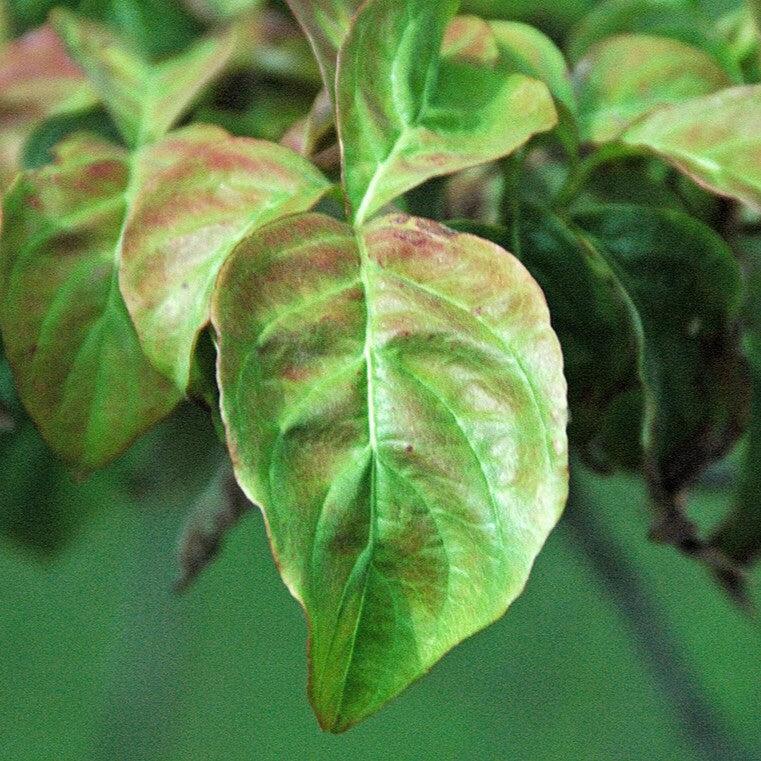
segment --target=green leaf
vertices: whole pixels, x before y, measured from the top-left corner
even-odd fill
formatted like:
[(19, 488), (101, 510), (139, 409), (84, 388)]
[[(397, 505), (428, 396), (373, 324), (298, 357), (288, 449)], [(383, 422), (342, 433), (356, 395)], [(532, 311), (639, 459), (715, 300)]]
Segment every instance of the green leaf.
[(234, 245), (257, 228), (281, 216), (310, 209), (331, 186), (312, 165), (285, 147), (262, 141), (231, 137), (220, 129), (197, 125), (170, 135), (146, 155), (139, 191), (134, 194), (121, 245), (121, 289), (144, 349), (151, 361), (184, 392), (188, 385), (191, 359), (199, 333), (208, 322), (210, 298), (218, 272)]
[(213, 23), (224, 22), (246, 13), (250, 13), (260, 8), (264, 4), (263, 0), (184, 0), (184, 5), (197, 16), (206, 22)]
[(711, 462), (724, 454), (741, 433), (747, 401), (745, 370), (738, 346), (737, 321), (741, 295), (740, 270), (729, 248), (710, 228), (681, 213), (637, 206), (607, 206), (574, 215), (574, 222), (580, 226), (582, 238), (603, 256), (628, 296), (641, 337), (640, 371), (645, 398), (644, 444), (651, 486), (666, 496), (674, 496), (686, 486)]
[(699, 49), (671, 39), (644, 35), (621, 35), (594, 46), (576, 70), (580, 91), (579, 99), (583, 139), (597, 143), (608, 142), (620, 136), (632, 124), (661, 107), (716, 92), (732, 84), (728, 76), (713, 57)]
[(353, 218), (359, 224), (399, 195), (429, 179), (510, 154), (535, 134), (551, 129), (558, 120), (550, 94), (543, 83), (516, 73), (506, 76), (497, 61), (493, 66), (473, 64), (468, 58), (439, 58), (443, 35), (458, 3), (453, 0), (437, 3), (426, 0), (399, 1), (371, 0), (361, 8), (340, 54), (337, 91), (338, 127), (342, 151), (345, 190)]
[(19, 395), (49, 444), (61, 457), (89, 470), (100, 466), (122, 452), (133, 439), (170, 411), (180, 396), (146, 360), (118, 289), (118, 254), (130, 193), (130, 164), (123, 150), (84, 135), (60, 146), (57, 164), (22, 174), (5, 199), (0, 240), (0, 280), (3, 295), (0, 322), (8, 359), (14, 371)]
[(734, 198), (756, 207), (761, 207), (761, 136), (758, 129), (761, 119), (761, 86), (746, 86), (728, 89), (710, 96), (693, 99), (677, 106), (664, 108), (626, 131), (621, 138), (626, 144), (651, 151), (663, 158), (697, 182), (715, 193)]
[(138, 147), (156, 140), (163, 136), (185, 112), (205, 87), (221, 73), (233, 52), (235, 39), (233, 34), (203, 40), (182, 55), (157, 64), (151, 64), (122, 42), (107, 29), (59, 9), (52, 16), (54, 26), (64, 40), (70, 55), (85, 72), (100, 95), (128, 144), (133, 147)]
[(316, 58), (330, 99), (334, 100), (336, 84), (336, 68), (338, 52), (349, 32), (353, 15), (361, 4), (361, 0), (287, 0), (287, 4), (303, 29), (312, 46)]
[(741, 74), (725, 44), (721, 41), (706, 14), (694, 0), (606, 0), (595, 7), (579, 24), (571, 37), (568, 47), (571, 60), (576, 63), (596, 44), (610, 37), (623, 34), (644, 34), (671, 38), (704, 50), (718, 59), (735, 81), (741, 82)]
[(556, 101), (563, 106), (572, 117), (577, 111), (576, 99), (571, 82), (570, 75), (564, 56), (554, 42), (542, 32), (531, 26), (520, 22), (492, 21), (490, 24), (502, 59), (509, 63), (511, 68), (518, 72), (545, 82)]
[(356, 231), (323, 215), (306, 215), (271, 224), (239, 246), (222, 272), (212, 313), (219, 340), (219, 377), (229, 445), (240, 485), (266, 514), (274, 552), (285, 582), (305, 609), (310, 628), (310, 696), (323, 728), (341, 732), (371, 714), (422, 674), (459, 641), (497, 619), (523, 588), (535, 557), (560, 514), (567, 493), (566, 406), (561, 354), (540, 289), (516, 259), (492, 244), (421, 219), (388, 216)]
[(24, 143), (39, 122), (51, 116), (94, 106), (96, 101), (95, 94), (79, 70), (70, 60), (58, 36), (50, 27), (41, 27), (0, 49), (0, 197), (19, 168)]
[(202, 32), (201, 24), (185, 9), (182, 0), (81, 0), (77, 8), (79, 14), (98, 22), (106, 24), (120, 36), (150, 57), (160, 57), (179, 53), (189, 46)]

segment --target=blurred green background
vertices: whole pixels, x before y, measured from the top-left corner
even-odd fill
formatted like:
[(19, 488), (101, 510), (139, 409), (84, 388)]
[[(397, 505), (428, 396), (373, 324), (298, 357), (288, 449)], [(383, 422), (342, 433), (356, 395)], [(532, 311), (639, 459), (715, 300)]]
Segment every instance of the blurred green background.
[[(697, 564), (646, 541), (647, 517), (642, 486), (633, 479), (580, 476), (572, 506), (540, 556), (525, 593), (501, 621), (454, 650), (432, 673), (363, 725), (338, 738), (319, 732), (305, 696), (305, 626), (300, 610), (278, 579), (259, 514), (252, 512), (232, 534), (220, 558), (183, 597), (169, 591), (176, 572), (176, 548), (194, 472), (209, 467), (214, 438), (198, 436), (199, 413), (185, 410), (115, 465), (64, 495), (60, 509), (89, 512), (90, 520), (61, 555), (44, 561), (6, 543), (0, 552), (0, 675), (0, 758), (16, 761), (159, 761), (263, 759), (427, 759), (551, 761), (681, 761), (761, 759), (761, 632), (758, 623), (737, 611)], [(709, 518), (723, 509), (720, 491), (703, 490), (693, 507)], [(185, 442), (182, 455), (169, 462), (161, 455), (167, 437)]]

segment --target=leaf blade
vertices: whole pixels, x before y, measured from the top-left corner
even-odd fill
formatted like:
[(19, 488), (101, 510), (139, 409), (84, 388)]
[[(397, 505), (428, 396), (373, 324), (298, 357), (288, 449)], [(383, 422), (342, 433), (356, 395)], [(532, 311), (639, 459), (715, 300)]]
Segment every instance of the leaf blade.
[[(561, 511), (566, 486), (565, 391), (560, 355), (541, 294), (526, 271), (503, 250), (473, 237), (455, 234), (432, 222), (395, 217), (378, 220), (360, 232), (316, 214), (271, 223), (238, 248), (223, 270), (212, 313), (219, 340), (219, 371), (223, 413), (237, 478), (250, 498), (263, 508), (284, 581), (305, 609), (310, 626), (310, 697), (323, 727), (340, 732), (378, 709), (461, 640), (499, 617), (522, 588), (534, 557)], [(463, 402), (470, 382), (480, 391)], [(268, 294), (252, 303), (253, 293)]]

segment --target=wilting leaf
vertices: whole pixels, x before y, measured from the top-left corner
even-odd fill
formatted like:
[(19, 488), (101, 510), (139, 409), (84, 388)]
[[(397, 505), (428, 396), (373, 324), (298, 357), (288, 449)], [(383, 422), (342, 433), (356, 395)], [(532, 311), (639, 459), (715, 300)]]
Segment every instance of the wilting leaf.
[(349, 31), (353, 15), (361, 4), (361, 0), (287, 0), (288, 5), (310, 41), (316, 58), (318, 62), (329, 97), (333, 100), (336, 86), (336, 63), (339, 50)]
[(735, 81), (741, 81), (740, 72), (727, 48), (718, 37), (711, 22), (699, 4), (690, 0), (606, 0), (595, 7), (580, 23), (569, 40), (568, 48), (571, 61), (578, 62), (596, 44), (612, 37), (623, 34), (640, 34), (671, 38), (704, 50), (718, 59)]
[(642, 35), (621, 35), (594, 46), (578, 67), (577, 74), (580, 91), (579, 99), (583, 138), (598, 143), (610, 141), (620, 136), (630, 125), (661, 107), (681, 102), (691, 98), (710, 94), (727, 87), (732, 83), (714, 58), (699, 49), (671, 39)]
[(641, 374), (645, 400), (644, 442), (652, 486), (669, 496), (683, 489), (713, 460), (723, 455), (741, 432), (746, 411), (745, 370), (739, 351), (736, 322), (740, 303), (741, 285), (739, 268), (728, 246), (708, 227), (681, 213), (636, 206), (609, 206), (575, 215), (575, 221), (583, 231), (582, 237), (603, 256), (628, 296), (641, 333)]
[(218, 128), (195, 126), (170, 135), (149, 152), (139, 190), (133, 195), (130, 218), (123, 231), (120, 281), (123, 295), (146, 353), (153, 363), (182, 390), (187, 389), (192, 353), (200, 330), (208, 323), (211, 293), (220, 267), (236, 243), (258, 227), (281, 216), (309, 209), (331, 186), (309, 163), (288, 149), (272, 143), (242, 138), (232, 138)]
[(340, 55), (337, 95), (339, 137), (341, 141), (345, 187), (353, 218), (359, 223), (401, 194), (430, 178), (508, 155), (535, 134), (553, 128), (558, 118), (545, 84), (520, 74), (506, 75), (499, 65), (476, 65), (460, 58), (439, 58), (443, 35), (457, 5), (453, 0), (435, 4), (427, 0), (395, 1), (371, 0), (359, 11)]
[(515, 258), (492, 244), (421, 219), (388, 216), (358, 231), (325, 216), (307, 215), (272, 223), (239, 246), (222, 272), (213, 307), (213, 321), (219, 336), (219, 375), (228, 440), (239, 483), (267, 517), (274, 551), (286, 584), (305, 609), (310, 626), (310, 696), (323, 727), (340, 732), (372, 713), (433, 665), (451, 646), (498, 618), (523, 587), (533, 561), (563, 507), (567, 478), (565, 385), (560, 351), (540, 289)]
[(3, 295), (0, 319), (8, 359), (13, 369), (20, 397), (51, 447), (64, 458), (87, 468), (96, 468), (118, 454), (140, 433), (170, 411), (179, 395), (146, 360), (118, 289), (118, 253), (126, 211), (130, 169), (128, 159), (122, 150), (93, 138), (83, 137), (62, 144), (56, 164), (22, 175), (6, 197), (0, 241), (0, 275)]
[(621, 138), (626, 144), (650, 150), (665, 159), (699, 183), (714, 192), (740, 200), (757, 207), (761, 207), (761, 134), (758, 129), (761, 122), (761, 86), (746, 86), (728, 89), (710, 96), (690, 100), (680, 105), (663, 109), (626, 131)]
[(87, 74), (129, 145), (136, 147), (152, 142), (164, 135), (193, 102), (202, 90), (222, 71), (234, 49), (234, 36), (230, 34), (201, 41), (182, 55), (157, 64), (149, 63), (105, 28), (59, 9), (52, 16), (55, 27), (65, 42), (70, 55)]
[(97, 98), (78, 68), (70, 60), (59, 38), (51, 28), (42, 26), (0, 49), (0, 196), (20, 166), (20, 159), (24, 143), (38, 122), (54, 114), (68, 112), (93, 106)]
[(536, 279), (547, 299), (552, 323), (563, 349), (565, 373), (569, 385), (570, 439), (595, 467), (609, 470), (616, 466), (640, 467), (641, 463), (638, 426), (642, 416), (635, 410), (627, 429), (612, 425), (612, 419), (618, 422), (618, 410), (623, 398), (637, 396), (640, 387), (637, 362), (639, 339), (626, 294), (606, 261), (595, 248), (585, 243), (575, 230), (550, 211), (524, 204), (512, 228), (463, 222), (451, 223), (456, 229), (474, 233), (507, 248), (519, 250), (521, 261)]
[(577, 109), (576, 100), (564, 56), (552, 40), (543, 33), (530, 25), (516, 22), (492, 21), (490, 24), (501, 56), (515, 71), (539, 79), (545, 83), (558, 103), (565, 107), (570, 115), (575, 115)]

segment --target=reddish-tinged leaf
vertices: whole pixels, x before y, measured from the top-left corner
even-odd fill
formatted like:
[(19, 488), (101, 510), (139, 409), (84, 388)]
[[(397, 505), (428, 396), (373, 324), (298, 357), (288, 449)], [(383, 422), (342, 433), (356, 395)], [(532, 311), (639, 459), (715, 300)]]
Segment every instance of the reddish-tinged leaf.
[(580, 91), (579, 98), (582, 137), (590, 142), (601, 143), (616, 139), (632, 124), (663, 106), (680, 103), (691, 98), (709, 94), (730, 86), (731, 80), (715, 59), (706, 52), (673, 39), (643, 35), (621, 35), (607, 40), (595, 46), (578, 66), (576, 73)]
[(654, 152), (713, 192), (742, 201), (761, 209), (761, 85), (727, 89), (707, 97), (694, 99), (677, 106), (663, 109), (628, 130), (622, 137), (622, 142)]
[(130, 160), (123, 150), (86, 136), (71, 140), (60, 147), (56, 164), (21, 175), (5, 199), (0, 246), (0, 282), (3, 291), (0, 321), (7, 357), (13, 369), (19, 395), (47, 441), (60, 456), (86, 469), (99, 467), (123, 451), (132, 440), (171, 410), (180, 396), (145, 358), (118, 289), (118, 253), (130, 189)]
[(310, 627), (310, 696), (322, 726), (340, 732), (371, 714), (427, 670), (455, 644), (498, 618), (522, 590), (534, 559), (562, 510), (567, 488), (566, 407), (562, 359), (541, 291), (523, 266), (503, 249), (473, 236), (458, 234), (431, 221), (394, 215), (357, 230), (325, 216), (311, 214), (271, 223), (238, 246), (220, 275), (212, 316), (219, 339), (218, 373), (222, 408), (237, 479), (251, 500), (263, 507), (283, 580), (305, 609)]
[(192, 354), (200, 330), (208, 323), (211, 294), (219, 268), (237, 242), (260, 226), (281, 216), (308, 210), (331, 186), (309, 163), (285, 147), (268, 142), (244, 138), (233, 138), (219, 128), (196, 125), (168, 136), (146, 154), (137, 191), (132, 198), (130, 219), (123, 235), (120, 281), (122, 292), (149, 359), (182, 390), (187, 388)]
[(10, 43), (0, 50), (0, 194), (18, 169), (23, 144), (37, 123), (53, 114), (94, 105), (96, 96), (80, 71), (69, 58), (57, 34), (50, 27), (44, 26)]

